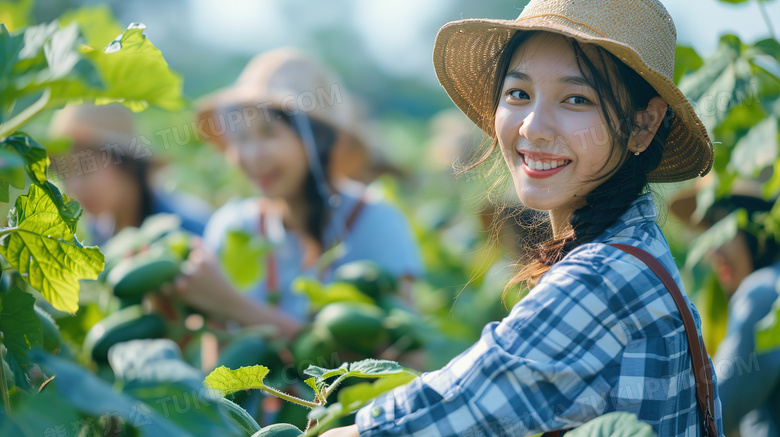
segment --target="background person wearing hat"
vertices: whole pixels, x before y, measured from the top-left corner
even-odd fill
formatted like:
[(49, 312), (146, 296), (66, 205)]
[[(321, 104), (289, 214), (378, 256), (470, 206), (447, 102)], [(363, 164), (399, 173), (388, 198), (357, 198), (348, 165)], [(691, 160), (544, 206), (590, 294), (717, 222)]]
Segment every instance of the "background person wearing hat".
[[(253, 58), (232, 86), (205, 99), (198, 119), (203, 131), (247, 177), (262, 190), (262, 197), (230, 202), (217, 211), (207, 227), (203, 249), (194, 251), (190, 258), (194, 268), (191, 274), (181, 276), (175, 283), (175, 293), (193, 306), (218, 319), (236, 321), (242, 325), (275, 324), (282, 338), (291, 339), (301, 328), (309, 316), (308, 298), (290, 290), (291, 282), (301, 275), (316, 276), (327, 282), (335, 267), (356, 260), (372, 260), (403, 282), (404, 289), (423, 272), (416, 244), (404, 217), (392, 206), (368, 198), (364, 186), (346, 178), (362, 171), (361, 142), (347, 91), (325, 67), (301, 52), (285, 48), (264, 53)], [(266, 261), (266, 279), (244, 295), (232, 287), (222, 272), (214, 254), (219, 252), (229, 230), (241, 230), (261, 235), (274, 246)], [(333, 262), (324, 267), (317, 265), (321, 254), (335, 247), (341, 251)]]
[[(780, 349), (760, 354), (755, 354), (755, 328), (757, 323), (769, 313), (780, 292), (780, 246), (771, 233), (761, 231), (761, 222), (757, 216), (771, 210), (775, 202), (763, 199), (758, 181), (740, 179), (733, 183), (730, 195), (717, 200), (706, 212), (700, 222), (692, 218), (696, 207), (696, 194), (708, 183), (714, 182), (706, 178), (699, 181), (695, 187), (678, 191), (670, 200), (670, 210), (682, 223), (699, 230), (706, 230), (732, 212), (742, 209), (748, 213), (749, 225), (744, 229), (740, 229), (735, 238), (712, 250), (709, 256), (718, 279), (729, 300), (725, 338), (720, 343), (714, 360), (722, 404), (724, 430), (728, 435), (738, 431), (741, 436), (767, 437), (780, 435), (780, 386), (776, 383), (780, 377)], [(744, 363), (748, 363), (745, 370), (739, 367)]]
[(90, 218), (88, 244), (101, 245), (126, 226), (140, 226), (146, 217), (161, 213), (174, 214), (182, 220), (181, 228), (201, 236), (211, 211), (208, 204), (195, 197), (181, 193), (169, 193), (154, 187), (150, 181), (152, 169), (151, 149), (136, 132), (132, 113), (125, 106), (115, 103), (107, 105), (80, 104), (66, 107), (55, 114), (50, 125), (49, 137), (63, 139), (73, 143), (66, 156), (53, 157), (53, 166), (66, 186), (66, 192), (79, 202)]
[(702, 346), (699, 314), (681, 290), (683, 285), (667, 243), (655, 221), (657, 213), (646, 183), (680, 181), (707, 174), (713, 163), (712, 143), (693, 109), (672, 81), (676, 31), (667, 10), (657, 0), (531, 0), (517, 20), (462, 20), (445, 25), (437, 35), (432, 58), (438, 79), (456, 105), (491, 138), (476, 165), (493, 162), (500, 176), (510, 178), (521, 202), (530, 208), (548, 211), (554, 234), (512, 280), (533, 287), (502, 322), (487, 324), (478, 342), (447, 365), (377, 398), (358, 411), (355, 426), (328, 431), (325, 436), (381, 436), (528, 435), (575, 427), (611, 411), (633, 412), (660, 436), (722, 435), (720, 404), (708, 357)]

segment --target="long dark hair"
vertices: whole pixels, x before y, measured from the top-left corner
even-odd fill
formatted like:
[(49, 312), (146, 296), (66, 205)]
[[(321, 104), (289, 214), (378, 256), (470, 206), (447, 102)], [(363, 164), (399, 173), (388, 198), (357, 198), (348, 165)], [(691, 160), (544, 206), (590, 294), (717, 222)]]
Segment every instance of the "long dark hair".
[[(321, 168), (325, 174), (326, 183), (329, 190), (333, 190), (328, 174), (331, 152), (337, 140), (337, 132), (329, 125), (307, 116), (302, 111), (294, 114), (283, 111), (269, 109), (269, 120), (278, 120), (288, 125), (303, 140), (308, 134), (300, 130), (301, 126), (310, 125), (317, 156)], [(324, 232), (330, 217), (329, 198), (323, 193), (321, 185), (309, 167), (304, 185), (304, 192), (309, 208), (308, 214), (306, 218), (306, 230), (320, 246), (320, 250), (325, 249)], [(292, 117), (306, 117), (308, 123), (295, 123)]]
[[(648, 189), (647, 174), (658, 166), (669, 131), (673, 112), (668, 108), (664, 120), (648, 148), (637, 156), (628, 151), (628, 140), (637, 127), (635, 119), (639, 111), (646, 109), (650, 100), (659, 94), (642, 77), (606, 50), (596, 47), (593, 55), (588, 55), (576, 40), (569, 39), (570, 46), (576, 57), (580, 71), (597, 94), (601, 113), (612, 140), (612, 146), (605, 167), (610, 163), (617, 162), (613, 170), (594, 180), (604, 180), (584, 198), (584, 206), (574, 211), (569, 220), (571, 232), (557, 238), (551, 236), (549, 231), (541, 233), (547, 237), (541, 242), (532, 242), (526, 250), (526, 257), (518, 262), (519, 270), (510, 281), (505, 291), (518, 284), (524, 283), (530, 287), (534, 286), (541, 276), (576, 247), (592, 241), (601, 234), (629, 209), (632, 202)], [(489, 90), (495, 114), (500, 99), (504, 80), (514, 54), (535, 32), (517, 32), (511, 38), (502, 52), (498, 53), (494, 61), (493, 89)], [(484, 149), (463, 171), (471, 170), (493, 158), (493, 169), (497, 169), (500, 156), (496, 159), (497, 138), (493, 138)]]

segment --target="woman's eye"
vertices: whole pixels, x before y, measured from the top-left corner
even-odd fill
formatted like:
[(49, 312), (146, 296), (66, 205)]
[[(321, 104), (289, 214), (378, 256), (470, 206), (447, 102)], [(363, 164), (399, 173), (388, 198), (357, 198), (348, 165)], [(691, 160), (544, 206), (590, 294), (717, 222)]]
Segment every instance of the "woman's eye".
[(576, 105), (584, 105), (592, 103), (590, 100), (582, 96), (573, 96), (566, 99), (565, 102), (568, 103)]
[(508, 95), (513, 98), (515, 99), (522, 100), (529, 100), (530, 96), (524, 91), (515, 89), (516, 90), (513, 90), (509, 91)]

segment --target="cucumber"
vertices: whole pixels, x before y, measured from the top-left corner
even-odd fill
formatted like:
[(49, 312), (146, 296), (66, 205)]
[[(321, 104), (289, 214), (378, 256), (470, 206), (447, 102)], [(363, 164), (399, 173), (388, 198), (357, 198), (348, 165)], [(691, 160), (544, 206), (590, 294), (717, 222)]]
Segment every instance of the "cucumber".
[(158, 314), (144, 314), (142, 305), (134, 305), (120, 310), (111, 314), (93, 326), (87, 334), (84, 341), (84, 349), (97, 363), (108, 363), (108, 349), (115, 344), (136, 339), (163, 338), (167, 332), (164, 320)]
[(421, 348), (424, 344), (420, 331), (419, 326), (418, 316), (410, 311), (399, 308), (395, 308), (389, 311), (389, 315), (384, 319), (383, 324), (388, 333), (391, 344), (401, 349), (400, 352), (405, 352)]
[(107, 282), (114, 287), (114, 295), (120, 298), (132, 298), (141, 296), (149, 291), (154, 291), (167, 282), (171, 282), (180, 274), (180, 263), (172, 257), (165, 256), (161, 257), (137, 256), (121, 261), (108, 275)]
[(298, 335), (290, 348), (296, 363), (305, 363), (319, 365), (323, 361), (329, 359), (332, 354), (338, 350), (338, 345), (327, 330), (309, 328)]
[(43, 347), (46, 351), (56, 355), (59, 351), (62, 344), (62, 339), (57, 325), (51, 315), (36, 305), (35, 304), (34, 310), (42, 325), (43, 341)]
[(259, 432), (261, 428), (254, 418), (243, 408), (235, 403), (225, 398), (219, 398), (218, 403), (224, 407), (228, 413), (231, 419), (249, 435)]
[(338, 267), (334, 272), (333, 278), (334, 282), (344, 282), (352, 284), (362, 292), (376, 301), (383, 295), (396, 293), (397, 287), (397, 282), (394, 277), (375, 262), (368, 260), (361, 260), (348, 263)]
[(387, 333), (383, 325), (383, 320), (385, 316), (385, 312), (374, 305), (354, 302), (337, 302), (326, 306), (316, 315), (314, 323), (315, 327), (319, 327), (327, 329), (338, 344), (348, 350), (369, 356), (376, 347), (385, 342), (387, 338)]
[(237, 369), (244, 366), (261, 365), (268, 367), (270, 371), (268, 377), (273, 378), (281, 376), (281, 370), (285, 365), (274, 349), (256, 333), (246, 333), (237, 337), (229, 342), (220, 353), (216, 367), (224, 366), (230, 369)]
[(293, 425), (285, 423), (277, 423), (264, 427), (259, 431), (252, 435), (252, 437), (298, 437), (304, 433), (299, 429)]

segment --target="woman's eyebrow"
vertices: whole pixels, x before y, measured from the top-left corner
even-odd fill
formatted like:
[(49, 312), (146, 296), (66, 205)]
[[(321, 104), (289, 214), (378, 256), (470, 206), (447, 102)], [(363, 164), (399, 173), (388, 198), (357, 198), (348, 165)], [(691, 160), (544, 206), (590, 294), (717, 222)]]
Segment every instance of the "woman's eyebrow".
[(564, 76), (559, 79), (559, 82), (569, 84), (587, 87), (592, 88), (592, 86), (584, 77), (580, 76)]
[(524, 73), (517, 70), (512, 70), (507, 73), (506, 78), (510, 78), (523, 81), (533, 82), (530, 76)]

